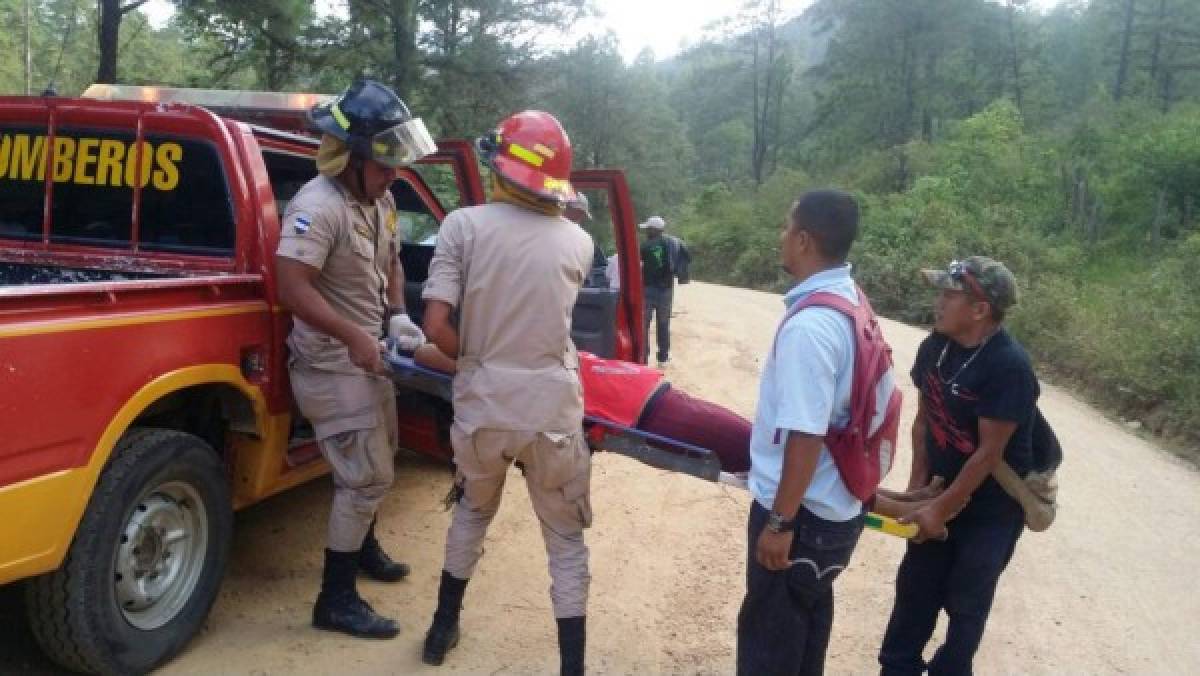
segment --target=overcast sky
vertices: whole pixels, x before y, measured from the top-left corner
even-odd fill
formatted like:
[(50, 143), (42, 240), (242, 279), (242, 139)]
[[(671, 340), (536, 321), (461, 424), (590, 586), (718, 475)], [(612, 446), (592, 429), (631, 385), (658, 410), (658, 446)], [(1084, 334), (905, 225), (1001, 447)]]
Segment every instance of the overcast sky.
[[(587, 34), (603, 34), (610, 29), (617, 35), (626, 61), (632, 61), (641, 50), (650, 47), (659, 59), (671, 56), (679, 52), (685, 43), (697, 41), (702, 35), (704, 27), (712, 22), (734, 14), (744, 4), (744, 0), (594, 0), (600, 15), (581, 22), (566, 40), (570, 43)], [(150, 0), (142, 9), (156, 26), (164, 23), (174, 10), (169, 0)], [(796, 14), (811, 4), (812, 0), (784, 0), (783, 5), (786, 12)], [(337, 0), (316, 0), (317, 9), (325, 11), (342, 4)], [(1057, 0), (1034, 0), (1035, 6), (1051, 6)]]

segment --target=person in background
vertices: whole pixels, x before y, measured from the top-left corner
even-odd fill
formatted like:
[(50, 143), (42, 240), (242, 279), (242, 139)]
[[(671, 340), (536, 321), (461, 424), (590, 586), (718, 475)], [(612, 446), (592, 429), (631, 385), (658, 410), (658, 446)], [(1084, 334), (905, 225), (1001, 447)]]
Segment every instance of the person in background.
[[(585, 286), (602, 288), (608, 286), (607, 271), (607, 261), (604, 251), (599, 242), (594, 242), (594, 253), (591, 269), (585, 282)], [(582, 226), (592, 219), (589, 200), (585, 194), (577, 191), (574, 199), (566, 203), (564, 217)]]
[(682, 240), (674, 236), (665, 234), (666, 222), (660, 217), (654, 215), (638, 226), (647, 235), (640, 249), (644, 291), (644, 322), (648, 360), (650, 326), (652, 318), (656, 323), (657, 362), (661, 367), (669, 361), (670, 343), (670, 325), (675, 279), (681, 284), (689, 283), (690, 253)]

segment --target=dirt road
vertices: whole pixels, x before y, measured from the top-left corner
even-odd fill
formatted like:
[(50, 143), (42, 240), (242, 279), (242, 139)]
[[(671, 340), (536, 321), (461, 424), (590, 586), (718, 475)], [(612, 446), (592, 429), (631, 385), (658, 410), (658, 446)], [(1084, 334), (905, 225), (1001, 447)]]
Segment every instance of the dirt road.
[[(447, 516), (438, 504), (449, 485), (448, 469), (407, 455), (381, 515), (381, 539), (415, 567), (412, 580), (393, 586), (364, 582), (361, 590), (380, 612), (400, 619), (404, 629), (398, 640), (367, 643), (309, 629), (308, 619), (318, 582), (329, 487), (321, 480), (239, 514), (229, 576), (204, 632), (162, 674), (416, 673), (523, 674), (554, 672), (557, 656), (544, 553), (521, 480), (512, 480), (465, 604), (462, 642), (440, 670), (423, 667), (417, 653), (433, 607)], [(1041, 404), (1069, 453), (1061, 475), (1063, 508), (1057, 524), (1045, 534), (1026, 533), (1002, 583), (977, 665), (979, 673), (1200, 673), (1200, 592), (1194, 578), (1200, 547), (1200, 476), (1183, 463), (1136, 437), (1061, 390), (1045, 386)], [(736, 490), (654, 470), (620, 456), (596, 455), (594, 489), (595, 525), (589, 534), (593, 570), (588, 659), (592, 673), (732, 673), (734, 624), (742, 589), (747, 495)], [(678, 289), (670, 380), (684, 389), (752, 416), (759, 368), (783, 305), (775, 295), (694, 283)], [(829, 673), (863, 674), (876, 670), (874, 658), (891, 605), (893, 573), (904, 548), (901, 541), (867, 531), (838, 587), (837, 617), (828, 662)], [(923, 332), (891, 322), (885, 327), (901, 370), (907, 371)], [(33, 667), (42, 662), (17, 645), (25, 630), (0, 634), (0, 673), (6, 656)], [(908, 449), (904, 448), (888, 484), (901, 485), (907, 478)]]

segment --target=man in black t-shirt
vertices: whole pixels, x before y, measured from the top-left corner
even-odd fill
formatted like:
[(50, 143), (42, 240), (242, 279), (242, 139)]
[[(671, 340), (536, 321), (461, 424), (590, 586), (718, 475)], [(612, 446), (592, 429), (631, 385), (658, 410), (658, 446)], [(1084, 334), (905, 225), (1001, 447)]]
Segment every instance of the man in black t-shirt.
[(690, 254), (680, 238), (664, 234), (665, 222), (661, 217), (653, 216), (639, 226), (647, 235), (640, 249), (644, 292), (644, 327), (647, 349), (649, 349), (649, 331), (652, 318), (656, 321), (657, 361), (660, 367), (668, 362), (670, 345), (670, 319), (672, 310), (674, 281), (677, 276), (681, 284), (689, 283), (688, 268), (690, 261)]
[[(1025, 523), (1022, 508), (991, 477), (992, 470), (1002, 458), (1021, 476), (1029, 472), (1032, 462), (1032, 428), (1039, 386), (1026, 352), (1002, 327), (1005, 312), (1018, 301), (1015, 278), (1003, 264), (986, 257), (972, 257), (941, 270), (922, 270), (925, 279), (938, 290), (934, 331), (921, 343), (911, 375), (921, 395), (912, 433), (914, 451), (909, 491), (922, 487), (934, 476), (944, 477), (947, 488), (939, 497), (907, 518), (921, 527), (919, 537), (909, 545), (897, 575), (895, 602), (879, 657), (883, 674), (971, 674), (973, 657), (982, 637), (999, 577), (1010, 559)], [(948, 637), (927, 665), (921, 656), (942, 609), (949, 617)]]

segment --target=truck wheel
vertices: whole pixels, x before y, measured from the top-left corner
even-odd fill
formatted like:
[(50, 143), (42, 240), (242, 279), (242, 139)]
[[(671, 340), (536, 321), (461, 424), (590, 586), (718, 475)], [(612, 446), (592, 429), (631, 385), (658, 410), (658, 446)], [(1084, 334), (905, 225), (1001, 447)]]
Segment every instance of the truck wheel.
[(97, 674), (145, 673), (176, 654), (199, 629), (214, 602), (227, 563), (232, 530), (232, 508), (227, 475), (217, 454), (200, 438), (173, 430), (142, 428), (126, 433), (99, 479), (62, 566), (54, 572), (29, 581), (26, 594), (30, 623), (37, 641), (51, 659), (72, 670)]

